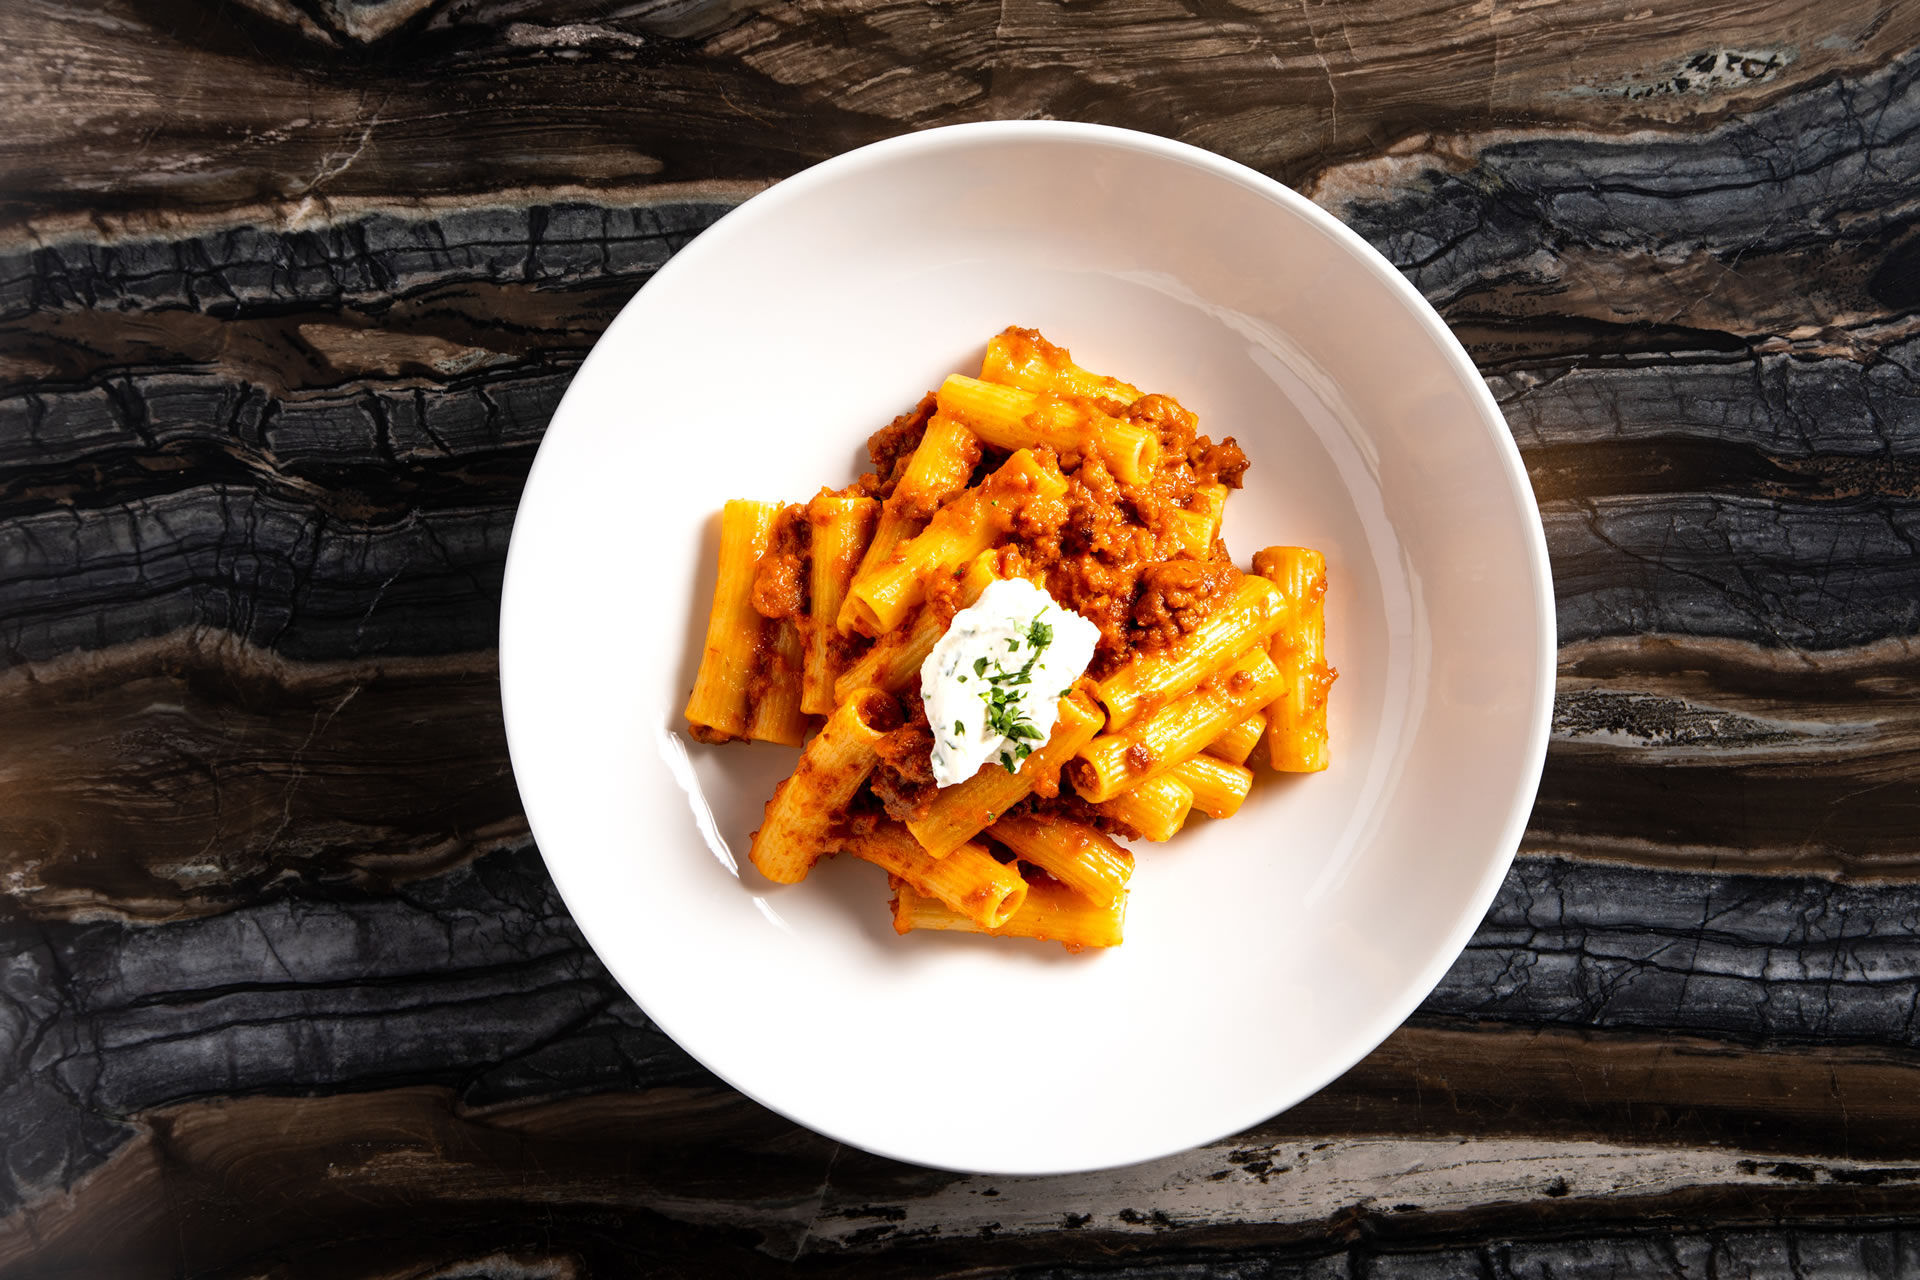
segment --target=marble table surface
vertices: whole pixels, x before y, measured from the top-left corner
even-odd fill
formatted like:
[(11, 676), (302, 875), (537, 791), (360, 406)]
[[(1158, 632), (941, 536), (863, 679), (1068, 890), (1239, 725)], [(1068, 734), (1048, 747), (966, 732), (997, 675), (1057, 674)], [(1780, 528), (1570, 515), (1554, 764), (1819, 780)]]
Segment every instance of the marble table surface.
[[(13, 0), (0, 7), (0, 1190), (0, 1273), (9, 1276), (425, 1277), (726, 1276), (1312, 1277), (1911, 1276), (1920, 1272), (1920, 5), (1840, 0)], [(1161, 1162), (1085, 1176), (1017, 1180), (928, 1172), (837, 1146), (732, 1093), (660, 1033), (608, 978), (560, 904), (530, 838), (505, 754), (494, 652), (503, 558), (526, 470), (566, 382), (614, 312), (681, 246), (750, 193), (848, 147), (939, 123), (1064, 117), (1140, 128), (1210, 148), (1292, 184), (1367, 236), (1442, 310), (1502, 405), (1538, 495), (1556, 577), (1561, 649), (1553, 744), (1519, 860), (1466, 952), (1405, 1028), (1323, 1093), (1241, 1135)]]

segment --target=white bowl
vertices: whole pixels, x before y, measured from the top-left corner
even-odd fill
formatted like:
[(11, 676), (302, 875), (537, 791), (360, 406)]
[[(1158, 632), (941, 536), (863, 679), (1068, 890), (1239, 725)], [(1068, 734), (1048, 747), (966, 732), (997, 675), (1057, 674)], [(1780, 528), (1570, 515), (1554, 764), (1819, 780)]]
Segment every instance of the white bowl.
[[(534, 835), (567, 904), (609, 970), (667, 1034), (735, 1088), (815, 1130), (879, 1154), (944, 1168), (1014, 1174), (1077, 1171), (1141, 1161), (1225, 1136), (1304, 1099), (1362, 1058), (1415, 1009), (1467, 942), (1508, 868), (1536, 790), (1548, 732), (1555, 656), (1552, 591), (1537, 510), (1516, 449), (1471, 362), (1427, 303), (1364, 241), (1301, 197), (1245, 167), (1181, 144), (1101, 126), (1011, 121), (938, 129), (873, 145), (820, 165), (746, 202), (677, 255), (618, 316), (574, 380), (540, 448), (512, 535), (501, 621), (500, 669), (511, 755)], [(800, 886), (771, 886), (745, 861), (747, 838), (792, 749), (694, 744), (682, 721), (712, 589), (719, 506), (731, 496), (798, 501), (858, 474), (864, 438), (953, 371), (975, 372), (987, 338), (1010, 322), (1038, 328), (1089, 367), (1180, 398), (1212, 436), (1237, 436), (1253, 463), (1224, 528), (1238, 562), (1270, 543), (1313, 545), (1328, 555), (1332, 768), (1317, 776), (1260, 775), (1242, 814), (1140, 849), (1122, 948), (1073, 956), (1050, 944), (891, 931), (883, 873), (846, 857), (823, 862)]]

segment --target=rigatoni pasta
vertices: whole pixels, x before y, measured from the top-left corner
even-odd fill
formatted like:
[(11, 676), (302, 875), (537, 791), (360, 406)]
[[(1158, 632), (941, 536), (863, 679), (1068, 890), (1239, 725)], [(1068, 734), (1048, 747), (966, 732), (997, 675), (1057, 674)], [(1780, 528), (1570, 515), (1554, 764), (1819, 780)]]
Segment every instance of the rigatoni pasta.
[(1193, 791), (1174, 774), (1164, 774), (1142, 782), (1095, 806), (1100, 813), (1149, 842), (1165, 842), (1180, 831), (1196, 801)]
[(764, 663), (761, 694), (753, 703), (746, 735), (749, 739), (796, 747), (803, 745), (808, 724), (802, 705), (805, 652), (799, 632), (790, 618), (771, 619), (765, 624)]
[(686, 713), (695, 738), (708, 742), (751, 739), (803, 746), (795, 772), (776, 787), (752, 841), (751, 862), (769, 881), (796, 883), (823, 857), (843, 853), (883, 868), (893, 888), (895, 930), (949, 930), (1058, 941), (1072, 950), (1120, 944), (1134, 856), (1122, 841), (1167, 842), (1196, 810), (1218, 820), (1235, 814), (1252, 793), (1257, 745), (1275, 768), (1300, 771), (1326, 767), (1325, 558), (1307, 548), (1267, 547), (1245, 572), (1231, 560), (1222, 534), (1227, 503), (1249, 463), (1231, 437), (1214, 443), (1179, 401), (1086, 369), (1036, 332), (1012, 327), (990, 341), (978, 378), (955, 374), (867, 442), (874, 471), (795, 507), (741, 499), (726, 503), (706, 643)]
[(1074, 363), (1064, 350), (1047, 342), (1035, 331), (1011, 327), (989, 341), (980, 376), (982, 381), (1039, 392), (1078, 397), (1110, 411), (1121, 411), (1143, 398), (1140, 389), (1112, 377), (1095, 374)]
[(846, 851), (879, 866), (983, 929), (1002, 927), (1023, 905), (1030, 887), (1017, 869), (993, 858), (982, 845), (966, 842), (949, 851), (948, 857), (932, 858), (908, 832), (894, 823), (883, 823), (868, 833), (850, 836)]
[(1221, 606), (1175, 644), (1156, 652), (1139, 654), (1094, 687), (1097, 698), (1105, 705), (1113, 728), (1123, 727), (1144, 710), (1184, 696), (1226, 663), (1264, 643), (1287, 618), (1282, 593), (1264, 577), (1244, 577)]
[(834, 711), (805, 747), (795, 772), (777, 785), (764, 810), (763, 822), (751, 837), (750, 860), (765, 877), (781, 884), (802, 880), (816, 859), (833, 848), (837, 816), (845, 812), (878, 762), (877, 746), (899, 723), (898, 704), (879, 690), (858, 690)]
[(941, 414), (965, 425), (983, 441), (1007, 449), (1047, 448), (1067, 459), (1098, 452), (1117, 477), (1129, 483), (1140, 483), (1158, 463), (1160, 446), (1154, 431), (1115, 419), (1090, 404), (1073, 398), (1001, 386), (955, 374), (944, 382), (938, 394)]
[(1338, 673), (1325, 662), (1324, 596), (1327, 588), (1325, 561), (1320, 551), (1299, 547), (1277, 546), (1264, 549), (1254, 555), (1254, 570), (1280, 588), (1291, 624), (1272, 638), (1272, 657), (1282, 675), (1283, 687), (1271, 710), (1267, 732), (1271, 766), (1279, 771), (1310, 772), (1324, 770), (1328, 764), (1326, 713), (1327, 693)]
[(1252, 769), (1217, 758), (1204, 751), (1184, 760), (1173, 768), (1172, 774), (1188, 788), (1193, 797), (1193, 807), (1212, 818), (1221, 819), (1234, 816), (1250, 791), (1253, 780)]
[(1282, 690), (1281, 676), (1266, 652), (1256, 648), (1207, 678), (1199, 687), (1121, 730), (1098, 736), (1081, 749), (1074, 780), (1078, 792), (1094, 804), (1107, 799), (1128, 787), (1164, 773), (1201, 750), (1223, 731), (1274, 699)]
[(903, 935), (915, 930), (949, 930), (1057, 942), (1074, 951), (1120, 945), (1125, 912), (1125, 896), (1106, 906), (1092, 902), (1056, 881), (1035, 879), (1028, 882), (1028, 892), (1019, 910), (997, 925), (987, 926), (903, 881), (897, 884), (893, 906), (895, 931)]
[(720, 552), (703, 658), (684, 714), (698, 739), (723, 742), (746, 734), (750, 721), (749, 692), (763, 621), (751, 604), (756, 565), (766, 550), (773, 522), (780, 508), (775, 504), (732, 499), (725, 504), (720, 519)]
[(1102, 719), (1084, 691), (1076, 689), (1060, 700), (1060, 720), (1046, 744), (1029, 756), (1016, 772), (985, 767), (967, 781), (937, 794), (923, 816), (908, 819), (907, 828), (936, 857), (969, 839), (1012, 810), (1036, 790), (1057, 794), (1060, 772), (1096, 735)]
[(1123, 898), (1133, 867), (1131, 855), (1094, 827), (1078, 822), (1025, 813), (1002, 818), (988, 829), (988, 834), (1011, 851), (1098, 906), (1111, 906)]
[[(838, 693), (865, 686), (875, 686), (891, 691), (904, 689), (919, 679), (920, 669), (952, 618), (937, 607), (920, 610), (911, 625), (896, 629), (879, 638), (843, 675), (835, 687)], [(991, 582), (1002, 579), (1006, 569), (998, 552), (986, 550), (955, 572), (950, 594), (954, 612), (972, 605)]]
[[(914, 412), (924, 423), (923, 432), (895, 488), (882, 505), (878, 524), (860, 562), (854, 582), (870, 585), (892, 561), (899, 546), (919, 534), (942, 502), (962, 490), (981, 455), (980, 443), (961, 423), (936, 415), (931, 415), (931, 396)], [(875, 624), (849, 591), (834, 613), (839, 631), (862, 630), (875, 635)]]
[(1230, 726), (1206, 745), (1207, 753), (1234, 764), (1244, 764), (1255, 748), (1262, 741), (1269, 719), (1264, 711), (1257, 712)]
[[(807, 505), (810, 528), (809, 615), (837, 618), (858, 563), (872, 537), (878, 503), (871, 498), (823, 491)], [(846, 662), (845, 648), (837, 643), (836, 627), (819, 626), (807, 628), (801, 710), (810, 715), (829, 715), (841, 699), (836, 696)], [(872, 682), (855, 682), (848, 690)]]
[(852, 628), (877, 637), (898, 627), (910, 611), (924, 601), (928, 578), (951, 570), (990, 548), (1034, 504), (1060, 501), (1067, 483), (1051, 459), (1021, 448), (978, 486), (962, 492), (949, 504), (940, 508), (917, 535), (900, 544), (882, 564), (855, 577), (842, 613), (852, 610)]

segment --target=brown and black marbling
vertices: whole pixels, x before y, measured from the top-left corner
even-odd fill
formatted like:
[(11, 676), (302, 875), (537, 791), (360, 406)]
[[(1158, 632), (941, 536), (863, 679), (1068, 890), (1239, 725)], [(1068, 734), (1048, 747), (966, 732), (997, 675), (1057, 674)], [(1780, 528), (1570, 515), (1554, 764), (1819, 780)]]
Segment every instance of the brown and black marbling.
[[(1286, 3), (656, 0), (622, 8), (533, 0), (23, 0), (0, 18), (0, 684), (0, 1274), (30, 1276), (1016, 1275), (1024, 1277), (1905, 1276), (1920, 1268), (1920, 464), (1920, 10), (1864, 1)], [(1246, 1133), (1152, 1165), (1067, 1179), (998, 1179), (922, 1171), (838, 1147), (739, 1098), (678, 1049), (611, 983), (565, 913), (532, 848), (506, 759), (493, 656), (503, 557), (525, 471), (569, 377), (620, 305), (675, 251), (750, 192), (849, 146), (935, 123), (1019, 115), (1093, 119), (1185, 138), (1289, 180), (1360, 229), (1444, 311), (1500, 401), (1540, 498), (1559, 594), (1562, 651), (1553, 743), (1521, 858), (1468, 949), (1409, 1024), (1327, 1091)]]

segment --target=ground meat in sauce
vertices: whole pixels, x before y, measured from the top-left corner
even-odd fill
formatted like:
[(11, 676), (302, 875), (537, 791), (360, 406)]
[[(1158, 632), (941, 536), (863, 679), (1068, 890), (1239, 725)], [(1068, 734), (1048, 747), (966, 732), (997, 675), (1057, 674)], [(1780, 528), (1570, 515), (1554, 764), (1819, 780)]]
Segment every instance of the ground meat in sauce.
[(843, 841), (871, 835), (887, 817), (885, 811), (869, 791), (864, 788), (857, 792), (845, 811), (829, 824), (829, 836)]
[(843, 633), (834, 628), (827, 628), (826, 646), (837, 671), (843, 672), (861, 658), (874, 644), (873, 639), (855, 631)]
[(1197, 418), (1171, 397), (1158, 394), (1146, 394), (1133, 402), (1125, 411), (1125, 419), (1133, 424), (1154, 429), (1158, 435), (1164, 457), (1179, 457), (1187, 453), (1197, 436)]
[(1200, 437), (1188, 451), (1188, 463), (1198, 484), (1222, 484), (1234, 489), (1242, 488), (1242, 478), (1250, 462), (1233, 437), (1227, 437), (1216, 445), (1204, 437)]
[(932, 773), (931, 756), (934, 740), (921, 698), (916, 691), (901, 695), (905, 719), (901, 726), (882, 736), (874, 746), (879, 760), (870, 778), (870, 786), (884, 807), (887, 816), (899, 821), (917, 820), (926, 816), (939, 790)]
[(1155, 755), (1151, 748), (1143, 743), (1135, 743), (1128, 747), (1124, 754), (1125, 761), (1129, 769), (1137, 773), (1143, 773), (1151, 768), (1155, 762)]
[[(1069, 474), (1064, 517), (1056, 530), (1030, 538), (1025, 545), (1034, 566), (1043, 570), (1047, 589), (1059, 603), (1091, 620), (1101, 632), (1090, 674), (1101, 679), (1129, 660), (1134, 651), (1160, 649), (1200, 623), (1240, 575), (1225, 561), (1191, 560), (1169, 513), (1193, 501), (1196, 480), (1181, 451), (1164, 454), (1162, 467), (1138, 485), (1128, 485), (1113, 474), (1096, 452)], [(1191, 416), (1165, 397), (1142, 397), (1160, 402), (1146, 418), (1163, 423), (1178, 442), (1188, 430)]]
[(793, 625), (782, 620), (766, 620), (761, 623), (759, 633), (755, 638), (746, 685), (747, 702), (750, 716), (772, 687), (778, 673), (779, 657), (775, 644), (774, 628)]
[(1140, 574), (1138, 592), (1131, 610), (1137, 647), (1150, 651), (1164, 647), (1195, 628), (1244, 577), (1231, 563), (1188, 560), (1176, 560), (1147, 566)]
[(754, 609), (764, 617), (769, 619), (790, 617), (805, 613), (805, 582), (802, 558), (793, 554), (768, 552), (756, 566), (751, 599)]
[(796, 504), (784, 508), (774, 521), (767, 550), (756, 564), (751, 599), (754, 609), (765, 618), (785, 618), (805, 615), (809, 606), (807, 565), (811, 541), (811, 528), (806, 506)]

